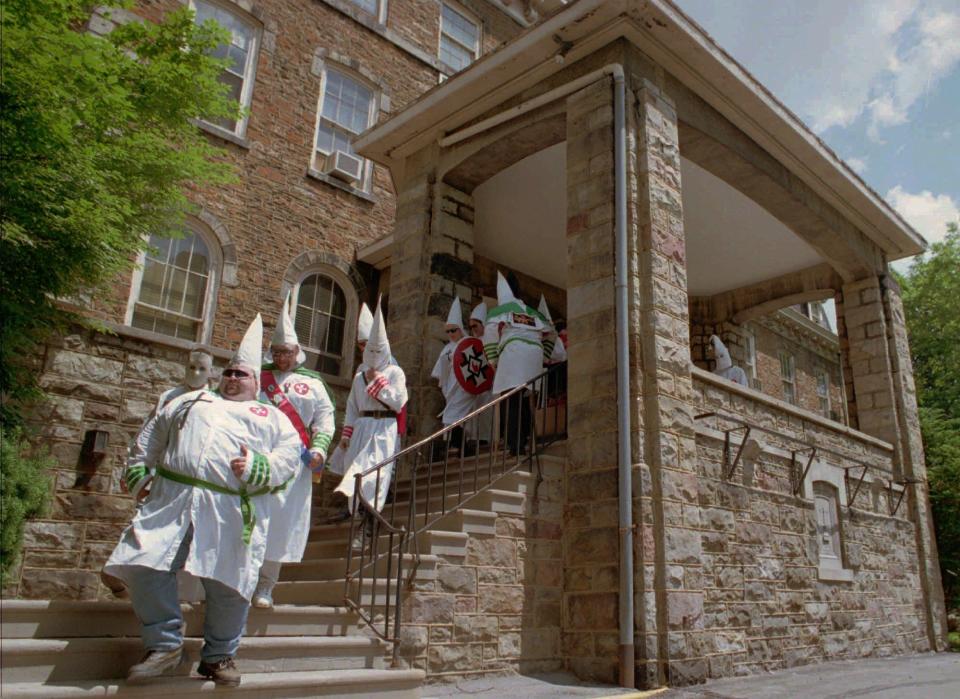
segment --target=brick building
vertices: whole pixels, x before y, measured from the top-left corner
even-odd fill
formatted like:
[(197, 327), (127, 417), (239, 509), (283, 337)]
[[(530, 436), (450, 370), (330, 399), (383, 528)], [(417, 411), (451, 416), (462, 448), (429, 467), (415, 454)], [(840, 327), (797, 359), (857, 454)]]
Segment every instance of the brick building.
[[(240, 123), (198, 125), (225, 146), (241, 177), (237, 185), (192, 193), (198, 208), (182, 241), (153, 241), (159, 252), (91, 309), (114, 334), (78, 331), (48, 346), (39, 369), (51, 399), (41, 427), (60, 463), (52, 515), (28, 526), (22, 566), (4, 598), (78, 600), (62, 618), (107, 595), (96, 575), (133, 508), (117, 485), (126, 443), (160, 390), (177, 381), (184, 352), (200, 341), (224, 359), (256, 309), (271, 326), (286, 290), (295, 291), (298, 330), (310, 360), (343, 398), (355, 364), (353, 342), (358, 304), (384, 293), (394, 354), (408, 375), (412, 440), (433, 434), (441, 398), (430, 378), (452, 297), (471, 303), (494, 296), (496, 268), (514, 273), (520, 297), (533, 304), (541, 292), (570, 331), (566, 440), (511, 468), (447, 512), (446, 484), (435, 521), (416, 529), (418, 461), (398, 477), (396, 496), (417, 549), (401, 549), (395, 562), (416, 561), (401, 593), (396, 627), (371, 611), (367, 634), (398, 642), (397, 661), (436, 678), (563, 669), (590, 678), (648, 688), (826, 660), (944, 648), (945, 623), (902, 307), (886, 263), (922, 250), (923, 240), (759, 84), (669, 1), (544, 3), (392, 0), (190, 0), (192, 7), (232, 27), (235, 68), (223, 77), (250, 111)], [(276, 592), (278, 610), (250, 622), (268, 638), (283, 614), (332, 615), (347, 597), (360, 614), (392, 594), (344, 576), (345, 531), (318, 527), (302, 566), (290, 566)], [(711, 334), (721, 335), (752, 384), (746, 389), (713, 375), (706, 347)], [(95, 473), (78, 473), (78, 451), (89, 429), (108, 432), (111, 451)], [(328, 656), (292, 643), (301, 687)], [(6, 601), (5, 614), (21, 614), (26, 629), (47, 606)], [(276, 669), (256, 637), (246, 647), (263, 678)], [(149, 19), (176, 5), (175, 0), (143, 1), (135, 13)], [(811, 305), (829, 299), (837, 305), (836, 333)], [(276, 633), (301, 638), (316, 635), (316, 623)], [(355, 634), (356, 619), (340, 609), (336, 623)], [(396, 675), (413, 696), (422, 675)], [(362, 667), (372, 670), (383, 658), (368, 650)], [(109, 19), (97, 15), (90, 28), (109, 31)], [(432, 512), (429, 471), (423, 516)], [(113, 606), (109, 623), (130, 629)]]

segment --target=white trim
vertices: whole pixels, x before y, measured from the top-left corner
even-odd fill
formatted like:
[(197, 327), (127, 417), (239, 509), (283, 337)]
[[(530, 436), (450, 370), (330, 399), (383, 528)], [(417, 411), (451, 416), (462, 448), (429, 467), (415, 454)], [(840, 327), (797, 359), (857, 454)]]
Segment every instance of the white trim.
[[(244, 147), (250, 147), (245, 138), (246, 132), (252, 107), (252, 99), (263, 32), (263, 25), (261, 21), (234, 3), (227, 0), (199, 0), (214, 5), (236, 17), (254, 31), (247, 57), (247, 64), (244, 68), (243, 85), (239, 102), (242, 109), (247, 111), (237, 122), (233, 132), (218, 124), (203, 121), (204, 124), (213, 127), (214, 133), (221, 132), (225, 135), (231, 135), (238, 139), (237, 145)], [(196, 13), (196, 6), (197, 0), (189, 0), (188, 7)]]
[(370, 17), (373, 17), (378, 24), (385, 25), (387, 20), (387, 6), (388, 0), (374, 0), (377, 8), (375, 13), (371, 13), (361, 6), (357, 0), (346, 0), (344, 1), (354, 6), (358, 11)]
[[(216, 309), (216, 299), (222, 279), (223, 255), (218, 237), (208, 225), (196, 217), (189, 215), (185, 218), (184, 223), (189, 232), (199, 237), (206, 245), (210, 254), (210, 270), (204, 300), (204, 304), (200, 318), (200, 328), (197, 338), (190, 341), (209, 344), (211, 339)], [(124, 324), (132, 328), (132, 321), (141, 286), (146, 252), (141, 250), (132, 277), (124, 319)]]

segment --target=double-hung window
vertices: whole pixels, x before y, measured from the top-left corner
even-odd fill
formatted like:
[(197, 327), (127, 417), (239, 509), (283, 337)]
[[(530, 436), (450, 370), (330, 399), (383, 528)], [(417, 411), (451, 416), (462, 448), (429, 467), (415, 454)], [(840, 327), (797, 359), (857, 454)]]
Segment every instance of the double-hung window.
[(340, 375), (345, 354), (347, 299), (343, 289), (333, 278), (320, 272), (310, 272), (301, 281), (296, 289), (294, 322), (296, 331), (307, 358), (307, 367), (334, 376)]
[(828, 418), (831, 418), (830, 406), (830, 381), (828, 371), (824, 368), (819, 368), (816, 372), (816, 391), (818, 399), (818, 407), (820, 414)]
[[(245, 111), (250, 107), (259, 39), (259, 30), (255, 25), (218, 3), (211, 0), (192, 0), (192, 6), (195, 12), (195, 22), (199, 24), (212, 19), (230, 32), (229, 42), (219, 46), (213, 54), (218, 58), (227, 58), (229, 63), (219, 77), (220, 81), (229, 87), (228, 97), (238, 102)], [(215, 125), (235, 135), (241, 136), (245, 133), (247, 117), (237, 119), (221, 118), (216, 121)]]
[(754, 332), (748, 330), (745, 335), (745, 368), (749, 384), (751, 388), (758, 388), (757, 356), (756, 343), (756, 337)]
[(134, 275), (133, 292), (128, 313), (128, 324), (136, 328), (191, 341), (204, 341), (208, 332), (210, 311), (215, 297), (219, 271), (219, 252), (196, 231), (187, 227), (182, 238), (170, 238), (153, 235), (149, 240), (149, 251), (144, 255), (142, 268)]
[(442, 62), (457, 72), (467, 67), (479, 56), (480, 42), (480, 22), (474, 17), (458, 6), (443, 2), (441, 8), (439, 57)]
[(350, 0), (351, 3), (367, 14), (373, 17), (379, 23), (385, 23), (386, 19), (386, 4), (387, 0)]
[(786, 401), (792, 404), (797, 404), (796, 375), (796, 365), (795, 358), (792, 354), (782, 351), (779, 354), (782, 385), (783, 396)]
[(372, 124), (375, 114), (376, 103), (374, 90), (345, 72), (328, 67), (324, 72), (323, 85), (319, 108), (313, 168), (365, 191), (369, 189), (369, 163), (353, 150), (352, 140)]

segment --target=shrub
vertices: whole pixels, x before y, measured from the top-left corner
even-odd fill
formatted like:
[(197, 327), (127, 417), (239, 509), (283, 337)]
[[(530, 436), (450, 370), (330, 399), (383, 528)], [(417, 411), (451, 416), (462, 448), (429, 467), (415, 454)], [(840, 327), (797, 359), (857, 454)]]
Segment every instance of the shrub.
[(18, 558), (22, 542), (26, 519), (42, 514), (46, 509), (50, 493), (51, 479), (48, 470), (56, 463), (46, 450), (32, 447), (18, 428), (5, 431), (0, 439), (0, 579), (4, 580)]

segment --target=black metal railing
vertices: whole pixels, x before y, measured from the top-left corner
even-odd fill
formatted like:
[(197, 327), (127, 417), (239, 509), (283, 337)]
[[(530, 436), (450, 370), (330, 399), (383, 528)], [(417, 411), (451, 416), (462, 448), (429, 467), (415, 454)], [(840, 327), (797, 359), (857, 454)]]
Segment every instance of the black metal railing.
[[(535, 487), (543, 480), (539, 453), (566, 435), (566, 363), (554, 365), (532, 380), (499, 395), (456, 422), (403, 449), (390, 458), (356, 476), (345, 581), (345, 601), (379, 637), (393, 644), (393, 665), (397, 665), (402, 614), (402, 589), (411, 585), (421, 561), (419, 542), (422, 533), (450, 514), (464, 508), (503, 477), (528, 464), (535, 466)], [(361, 482), (372, 479), (377, 494), (386, 478), (392, 492), (381, 510), (363, 495)]]

